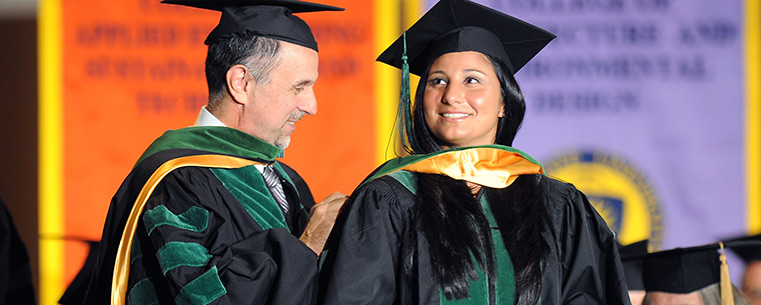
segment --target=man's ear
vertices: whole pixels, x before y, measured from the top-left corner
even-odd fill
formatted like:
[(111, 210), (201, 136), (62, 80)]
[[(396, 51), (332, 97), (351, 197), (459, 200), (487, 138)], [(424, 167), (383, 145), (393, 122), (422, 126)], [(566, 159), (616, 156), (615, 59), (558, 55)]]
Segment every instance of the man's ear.
[(236, 103), (243, 104), (247, 102), (248, 91), (252, 90), (254, 85), (252, 78), (248, 77), (248, 71), (246, 67), (242, 65), (234, 65), (226, 72), (226, 80), (228, 89), (233, 99)]

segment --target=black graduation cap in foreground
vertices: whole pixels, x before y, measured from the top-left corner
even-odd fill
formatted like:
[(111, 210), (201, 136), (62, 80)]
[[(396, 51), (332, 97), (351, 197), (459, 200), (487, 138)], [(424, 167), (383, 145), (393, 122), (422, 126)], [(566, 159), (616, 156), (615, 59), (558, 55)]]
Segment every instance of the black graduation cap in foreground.
[[(556, 36), (548, 31), (506, 14), (467, 0), (441, 0), (405, 32), (410, 73), (421, 75), (430, 62), (443, 54), (464, 51), (477, 51), (496, 58), (504, 62), (513, 74), (522, 67)], [(402, 35), (378, 57), (377, 61), (402, 69), (403, 62), (402, 57), (405, 47), (405, 35)]]
[(729, 248), (744, 260), (746, 264), (756, 261), (761, 261), (761, 235), (746, 236), (730, 239), (725, 241), (725, 245)]
[(219, 24), (211, 32), (205, 40), (205, 44), (209, 45), (223, 39), (250, 34), (267, 37), (300, 45), (317, 51), (317, 44), (309, 27), (302, 19), (293, 15), (293, 13), (324, 11), (342, 11), (343, 8), (328, 5), (294, 0), (163, 0), (162, 3), (175, 4), (223, 12)]
[(649, 253), (649, 240), (645, 239), (645, 240), (640, 241), (626, 245), (620, 245), (618, 246), (628, 290), (645, 290), (642, 273), (643, 269), (644, 255)]

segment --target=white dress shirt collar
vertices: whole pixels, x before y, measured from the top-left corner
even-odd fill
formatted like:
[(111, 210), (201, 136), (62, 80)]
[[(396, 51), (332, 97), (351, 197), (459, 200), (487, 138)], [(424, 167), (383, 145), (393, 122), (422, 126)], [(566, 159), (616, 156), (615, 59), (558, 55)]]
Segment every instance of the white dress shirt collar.
[(205, 108), (207, 106), (203, 106), (199, 113), (199, 114), (193, 126), (226, 126), (226, 125)]

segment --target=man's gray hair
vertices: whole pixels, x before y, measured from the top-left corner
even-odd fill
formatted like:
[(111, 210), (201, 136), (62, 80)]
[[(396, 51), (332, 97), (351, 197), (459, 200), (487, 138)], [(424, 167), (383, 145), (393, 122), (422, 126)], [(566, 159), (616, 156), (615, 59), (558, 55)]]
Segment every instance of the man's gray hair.
[(246, 36), (235, 37), (217, 42), (209, 46), (206, 61), (206, 75), (209, 92), (209, 101), (210, 105), (220, 100), (227, 94), (227, 89), (226, 74), (229, 68), (239, 64), (245, 66), (254, 80), (258, 83), (268, 83), (270, 80), (270, 73), (279, 61), (280, 42), (275, 39), (260, 36), (250, 35)]

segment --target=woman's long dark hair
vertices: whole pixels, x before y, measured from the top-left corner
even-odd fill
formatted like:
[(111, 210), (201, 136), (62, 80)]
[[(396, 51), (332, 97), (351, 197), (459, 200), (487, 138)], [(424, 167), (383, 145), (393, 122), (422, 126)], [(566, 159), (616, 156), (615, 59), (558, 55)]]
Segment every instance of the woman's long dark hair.
[[(465, 182), (436, 174), (418, 174), (418, 187), (413, 217), (425, 236), (429, 246), (433, 276), (439, 283), (447, 299), (468, 297), (470, 278), (477, 279), (476, 264), (485, 272), (489, 281), (490, 299), (488, 304), (495, 304), (496, 266), (490, 225), (479, 203)], [(490, 208), (497, 222), (503, 240), (514, 266), (518, 304), (536, 304), (539, 300), (541, 288), (541, 261), (549, 250), (540, 233), (546, 224), (547, 216), (541, 175), (520, 176), (510, 187), (503, 189), (483, 188), (490, 204)], [(510, 146), (522, 122), (525, 112), (525, 100), (511, 72), (499, 61), (489, 56), (500, 82), (505, 110), (505, 114), (499, 121), (495, 143)], [(415, 97), (416, 101), (413, 112), (413, 135), (417, 143), (409, 148), (411, 154), (436, 152), (442, 149), (440, 141), (432, 135), (425, 122), (422, 102), (428, 77), (429, 66), (421, 77)], [(410, 244), (404, 251), (411, 259), (406, 261), (404, 269), (409, 276), (413, 273), (413, 265), (416, 244)]]

